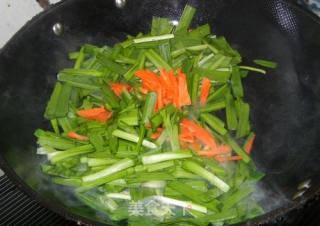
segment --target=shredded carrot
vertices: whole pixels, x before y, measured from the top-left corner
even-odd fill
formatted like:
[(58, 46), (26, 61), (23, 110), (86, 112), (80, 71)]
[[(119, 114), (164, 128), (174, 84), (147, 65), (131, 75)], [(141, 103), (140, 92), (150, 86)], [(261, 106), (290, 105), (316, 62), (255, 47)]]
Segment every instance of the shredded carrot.
[(144, 88), (145, 88), (151, 91), (157, 91), (157, 90), (159, 86), (160, 85), (159, 80), (157, 75), (151, 71), (147, 70), (139, 70), (135, 72), (135, 75), (141, 79), (143, 83)]
[(253, 145), (256, 135), (254, 134), (251, 138), (251, 139), (246, 142), (244, 149), (248, 154), (250, 154), (252, 150)]
[(157, 128), (156, 132), (155, 132), (151, 135), (151, 139), (154, 139), (155, 140), (159, 138), (163, 130), (163, 128), (159, 128), (161, 127)]
[(178, 71), (178, 90), (178, 100), (179, 106), (191, 105), (191, 100), (188, 92), (186, 76), (179, 68)]
[(190, 131), (188, 128), (181, 126), (180, 131), (180, 135), (185, 136), (190, 136), (194, 137), (194, 136)]
[(163, 91), (160, 85), (157, 91), (157, 109), (162, 109), (164, 105), (163, 101), (163, 97), (162, 93)]
[(194, 141), (194, 136), (186, 134), (180, 134), (179, 136), (179, 140), (182, 142), (193, 143)]
[(220, 157), (222, 156), (216, 156), (215, 159), (220, 162), (231, 161), (235, 161), (242, 160), (242, 157), (240, 156), (226, 156)]
[(195, 123), (193, 121), (186, 119), (182, 119), (180, 123), (180, 125), (183, 129), (184, 128), (190, 132), (193, 133), (195, 132), (194, 125)]
[(212, 147), (205, 146), (203, 149), (198, 152), (198, 154), (202, 156), (206, 156), (210, 158), (218, 155), (221, 155), (221, 151), (218, 149), (219, 150), (215, 149), (210, 148)]
[(69, 131), (71, 132), (68, 132), (67, 136), (70, 138), (82, 141), (87, 141), (88, 139), (88, 137), (83, 135), (80, 135), (73, 131)]
[(191, 148), (196, 151), (198, 152), (201, 151), (201, 144), (197, 143), (199, 142), (193, 142), (195, 143), (191, 143)]
[(80, 116), (83, 117), (95, 117), (97, 115), (106, 111), (104, 107), (98, 107), (100, 108), (96, 108), (88, 109), (80, 110), (76, 113)]
[(182, 142), (181, 140), (180, 145), (182, 149), (188, 149), (189, 148), (189, 144), (185, 142)]
[(151, 71), (147, 70), (139, 70), (135, 72), (135, 75), (140, 78), (142, 82), (142, 86), (140, 89), (142, 93), (146, 94), (151, 91), (157, 92), (157, 101), (155, 107), (155, 112), (167, 105), (172, 104), (179, 109), (183, 106), (190, 105), (191, 101), (188, 91), (186, 76), (179, 68), (177, 71), (177, 76), (175, 76), (173, 70), (167, 71), (164, 69), (159, 69), (160, 73), (159, 76)]
[(156, 132), (152, 134), (151, 133), (151, 137), (150, 135), (151, 139), (152, 139), (156, 140), (157, 139), (160, 137), (161, 133), (160, 132)]
[(176, 76), (175, 76), (173, 71), (172, 70), (168, 72), (168, 76), (171, 84), (172, 90), (171, 89), (172, 97), (172, 102), (175, 107), (180, 108), (179, 104), (178, 89), (178, 84)]
[(222, 144), (223, 145), (218, 145), (215, 139), (210, 132), (193, 121), (188, 119), (183, 119), (180, 123), (180, 131), (179, 138), (181, 143), (189, 143), (191, 148), (195, 151), (201, 156), (204, 156), (210, 158), (217, 156), (220, 158), (225, 157), (225, 155), (231, 152), (232, 148), (228, 145)]
[(201, 105), (205, 105), (207, 101), (208, 96), (210, 91), (211, 85), (211, 81), (206, 77), (204, 77), (202, 81), (202, 84), (200, 96), (200, 103)]
[(167, 99), (168, 95), (166, 93), (164, 99), (163, 97), (163, 102), (165, 106), (171, 104), (172, 102), (168, 97)]
[(121, 96), (122, 93), (124, 89), (127, 89), (129, 92), (132, 88), (131, 86), (127, 84), (117, 83), (111, 83), (111, 88), (117, 96)]
[(164, 69), (160, 69), (160, 75), (159, 79), (162, 87), (164, 89), (164, 93), (163, 95), (165, 99), (166, 99), (168, 103), (171, 103), (172, 101), (173, 96), (172, 94), (174, 87), (173, 87), (169, 78), (168, 73), (172, 73), (170, 72), (168, 72)]
[(199, 125), (196, 123), (192, 121), (187, 119), (183, 119), (181, 122), (181, 124), (189, 129), (189, 131), (193, 132), (196, 138), (202, 142), (204, 144), (210, 147), (212, 148), (210, 149), (218, 150), (217, 144), (214, 137), (211, 134), (211, 133), (204, 128), (203, 128)]
[(111, 119), (112, 113), (113, 112), (103, 112), (96, 116), (95, 120), (100, 122), (104, 122), (102, 123), (106, 122), (110, 117)]
[(215, 140), (209, 132), (204, 129), (200, 127), (201, 128), (197, 128), (196, 135), (197, 133), (197, 138), (203, 143), (213, 148), (217, 149), (217, 145)]
[(81, 117), (90, 120), (95, 120), (101, 122), (105, 122), (112, 116), (112, 112), (108, 111), (103, 107), (98, 107), (100, 108), (96, 108), (81, 110), (77, 111), (77, 114)]
[(195, 142), (195, 137), (187, 128), (181, 127), (179, 137), (180, 142), (193, 143)]
[(228, 145), (220, 145), (219, 148), (220, 152), (224, 153), (228, 153), (231, 152), (232, 148)]
[(215, 156), (216, 155), (218, 155), (214, 152), (210, 151), (199, 151), (198, 153), (199, 155), (204, 157), (211, 158)]

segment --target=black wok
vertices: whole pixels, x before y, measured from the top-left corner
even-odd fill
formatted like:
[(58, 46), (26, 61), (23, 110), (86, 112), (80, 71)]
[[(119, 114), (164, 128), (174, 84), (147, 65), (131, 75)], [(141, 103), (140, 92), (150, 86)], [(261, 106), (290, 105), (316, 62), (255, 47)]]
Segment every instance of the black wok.
[[(102, 45), (106, 44), (111, 45), (125, 38), (127, 34), (132, 34), (149, 30), (152, 15), (178, 19), (187, 1), (198, 9), (193, 25), (209, 23), (214, 33), (225, 36), (244, 57), (244, 63), (249, 64), (255, 58), (267, 58), (279, 62), (278, 70), (271, 71), (265, 76), (252, 74), (245, 80), (247, 100), (252, 105), (252, 120), (254, 129), (258, 135), (254, 150), (253, 156), (260, 170), (268, 175), (260, 185), (263, 195), (260, 200), (269, 212), (247, 224), (268, 223), (273, 222), (293, 210), (302, 207), (308, 202), (317, 198), (320, 194), (320, 102), (320, 20), (292, 3), (278, 0), (214, 0), (206, 1), (160, 0), (156, 1), (146, 0), (128, 0), (124, 8), (117, 8), (113, 0), (67, 0), (38, 15), (20, 30), (0, 52), (0, 166), (20, 188), (47, 207), (70, 219), (91, 224), (98, 224), (105, 220), (102, 216), (79, 204), (67, 189), (53, 185), (47, 177), (42, 175), (38, 165), (44, 160), (35, 154), (36, 145), (33, 133), (37, 127), (47, 128), (48, 124), (43, 118), (44, 109), (56, 79), (56, 74), (60, 69), (71, 66), (71, 62), (67, 60), (67, 53), (76, 50), (84, 43)], [(64, 31), (60, 36), (55, 35), (51, 27), (58, 22), (62, 24)], [(304, 181), (309, 182), (299, 191), (297, 186)]]

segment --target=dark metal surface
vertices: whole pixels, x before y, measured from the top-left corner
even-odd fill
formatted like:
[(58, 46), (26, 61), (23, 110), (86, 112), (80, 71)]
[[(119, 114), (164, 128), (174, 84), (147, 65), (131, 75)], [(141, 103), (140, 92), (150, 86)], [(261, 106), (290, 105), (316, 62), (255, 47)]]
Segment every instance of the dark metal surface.
[[(274, 223), (289, 211), (301, 207), (320, 192), (319, 167), (320, 157), (318, 149), (320, 148), (320, 111), (319, 107), (320, 87), (319, 73), (320, 69), (320, 24), (318, 19), (295, 5), (285, 1), (273, 0), (224, 0), (201, 1), (167, 0), (155, 1), (145, 0), (141, 1), (129, 0), (124, 8), (117, 8), (111, 0), (70, 0), (53, 7), (32, 20), (3, 48), (0, 54), (0, 163), (9, 176), (28, 194), (42, 203), (65, 217), (90, 223), (105, 222), (106, 219), (84, 207), (73, 197), (69, 190), (52, 184), (39, 170), (39, 164), (45, 160), (35, 155), (35, 140), (33, 133), (36, 128), (48, 126), (42, 116), (47, 101), (59, 70), (71, 65), (67, 58), (67, 52), (77, 50), (81, 44), (88, 43), (101, 45), (114, 43), (125, 38), (126, 34), (135, 34), (149, 29), (152, 16), (163, 16), (178, 19), (185, 4), (189, 2), (199, 9), (193, 25), (209, 22), (214, 33), (225, 36), (244, 57), (244, 63), (249, 65), (253, 58), (265, 58), (277, 61), (280, 65), (277, 70), (268, 72), (268, 76), (252, 75), (247, 78), (246, 87), (247, 101), (252, 105), (252, 120), (254, 129), (258, 135), (253, 156), (261, 170), (268, 174), (261, 186), (264, 196), (260, 198), (271, 212), (249, 223)], [(290, 201), (296, 192), (299, 183), (311, 178), (311, 186), (298, 200)], [(56, 36), (52, 30), (52, 26), (60, 22), (65, 30), (61, 36)]]
[(42, 225), (55, 226), (57, 225), (61, 226), (66, 225), (71, 226), (76, 224), (72, 222), (66, 220), (57, 214), (43, 207), (36, 201), (32, 199), (19, 190), (5, 175), (0, 177), (0, 225)]
[[(31, 225), (62, 226), (66, 225), (71, 226), (76, 226), (77, 223), (64, 219), (64, 218), (40, 205), (37, 201), (33, 200), (21, 191), (4, 175), (0, 177), (0, 225)], [(299, 225), (308, 226), (316, 226), (320, 225), (320, 218), (319, 214), (320, 210), (320, 202), (313, 200), (314, 201), (305, 207), (291, 212), (288, 216), (284, 217), (272, 225), (301, 226)]]
[[(0, 225), (36, 225), (40, 226), (44, 225), (49, 226), (75, 226), (79, 224), (65, 219), (59, 215), (47, 209), (34, 200), (29, 197), (21, 191), (4, 175), (0, 177)], [(320, 210), (320, 202), (313, 200), (314, 201), (305, 207), (291, 212), (288, 216), (284, 217), (272, 225), (301, 226), (316, 226), (320, 225), (320, 218), (319, 214)]]

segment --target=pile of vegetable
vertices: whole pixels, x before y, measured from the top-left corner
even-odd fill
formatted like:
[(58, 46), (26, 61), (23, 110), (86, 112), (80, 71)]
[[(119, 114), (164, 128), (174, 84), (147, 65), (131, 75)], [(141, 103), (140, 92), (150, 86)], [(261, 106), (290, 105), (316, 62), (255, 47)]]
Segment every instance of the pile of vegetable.
[[(75, 61), (74, 68), (64, 69), (58, 74), (57, 81), (45, 112), (45, 118), (51, 121), (52, 132), (39, 129), (35, 132), (39, 146), (36, 153), (47, 156), (48, 161), (40, 167), (44, 173), (52, 176), (52, 181), (56, 184), (73, 187), (75, 195), (83, 204), (108, 217), (114, 223), (125, 220), (131, 225), (187, 225), (232, 224), (256, 217), (264, 212), (262, 208), (252, 197), (256, 184), (265, 175), (257, 170), (250, 156), (256, 134), (251, 131), (249, 118), (250, 106), (244, 100), (244, 90), (242, 82), (249, 72), (266, 73), (263, 69), (241, 65), (241, 55), (229, 45), (225, 38), (212, 35), (208, 23), (190, 30), (189, 26), (195, 13), (195, 8), (186, 5), (178, 25), (174, 26), (169, 19), (154, 17), (150, 33), (130, 36), (124, 41), (111, 47), (105, 46), (101, 48), (87, 44), (81, 47), (80, 51), (70, 53), (69, 58)], [(263, 67), (276, 68), (276, 63), (263, 60), (256, 60), (253, 62)]]

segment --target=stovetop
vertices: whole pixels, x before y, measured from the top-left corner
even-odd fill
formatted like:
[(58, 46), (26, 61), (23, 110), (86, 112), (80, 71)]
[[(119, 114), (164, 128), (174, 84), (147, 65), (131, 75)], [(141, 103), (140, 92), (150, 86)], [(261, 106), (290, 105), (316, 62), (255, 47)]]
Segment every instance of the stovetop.
[(4, 226), (14, 225), (18, 226), (23, 225), (32, 225), (61, 226), (65, 225), (72, 226), (76, 224), (65, 219), (59, 215), (41, 206), (37, 201), (33, 200), (26, 195), (22, 192), (9, 180), (5, 174), (0, 177), (0, 225), (6, 225)]

